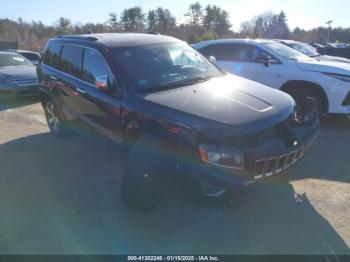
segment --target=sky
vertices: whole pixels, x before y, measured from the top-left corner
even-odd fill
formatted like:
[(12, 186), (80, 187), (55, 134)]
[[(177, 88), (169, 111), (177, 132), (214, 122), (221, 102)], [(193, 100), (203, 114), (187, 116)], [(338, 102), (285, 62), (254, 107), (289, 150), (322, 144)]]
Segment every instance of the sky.
[[(123, 9), (135, 6), (139, 6), (146, 12), (159, 6), (169, 9), (177, 19), (178, 22), (186, 22), (186, 18), (183, 17), (187, 10), (189, 5), (197, 0), (126, 0), (100, 0), (96, 1), (86, 0), (59, 0), (55, 1), (39, 0), (0, 0), (0, 18), (8, 18), (14, 20), (18, 19), (19, 17), (28, 22), (33, 20), (42, 22), (48, 25), (54, 24), (57, 19), (62, 16), (70, 18), (73, 23), (99, 22), (104, 23), (108, 18), (108, 14), (111, 12), (121, 13)], [(286, 12), (289, 26), (292, 30), (297, 26), (301, 28), (308, 29), (319, 26), (325, 26), (325, 22), (329, 20), (334, 20), (333, 26), (350, 27), (350, 21), (349, 16), (350, 4), (350, 0), (226, 0), (204, 1), (199, 0), (202, 5), (213, 4), (217, 5), (229, 12), (233, 26), (233, 30), (239, 30), (241, 22), (249, 20), (254, 16), (266, 11), (271, 11), (276, 13), (282, 10)]]

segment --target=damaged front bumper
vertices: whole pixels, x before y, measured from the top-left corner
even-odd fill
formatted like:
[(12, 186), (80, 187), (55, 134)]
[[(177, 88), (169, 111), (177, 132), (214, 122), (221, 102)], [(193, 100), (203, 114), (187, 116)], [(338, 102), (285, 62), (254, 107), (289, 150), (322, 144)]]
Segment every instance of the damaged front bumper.
[(227, 168), (214, 166), (210, 164), (199, 161), (191, 161), (185, 164), (183, 168), (184, 173), (193, 178), (200, 181), (203, 186), (203, 193), (208, 196), (217, 196), (222, 194), (226, 189), (247, 187), (282, 173), (296, 164), (303, 158), (310, 148), (317, 135), (319, 124), (319, 115), (316, 102), (309, 98), (305, 98), (303, 103), (289, 119), (275, 126), (274, 135), (263, 141), (259, 141), (258, 145), (242, 148), (245, 156), (245, 164), (243, 170), (234, 170)]

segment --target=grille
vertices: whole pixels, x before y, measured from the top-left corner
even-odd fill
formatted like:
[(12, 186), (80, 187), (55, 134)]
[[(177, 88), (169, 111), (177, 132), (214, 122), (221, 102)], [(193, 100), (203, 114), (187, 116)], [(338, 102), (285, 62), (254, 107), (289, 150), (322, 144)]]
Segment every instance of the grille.
[(25, 86), (38, 85), (39, 83), (38, 79), (34, 77), (17, 77), (12, 79), (14, 83), (18, 86)]
[(253, 173), (255, 177), (253, 178), (258, 179), (265, 177), (268, 177), (282, 172), (298, 162), (304, 155), (311, 145), (311, 142), (305, 146), (299, 149), (288, 154), (282, 155), (275, 157), (267, 159), (263, 159), (255, 160), (255, 164)]
[(349, 92), (346, 97), (342, 103), (342, 106), (346, 106), (350, 105), (350, 92)]

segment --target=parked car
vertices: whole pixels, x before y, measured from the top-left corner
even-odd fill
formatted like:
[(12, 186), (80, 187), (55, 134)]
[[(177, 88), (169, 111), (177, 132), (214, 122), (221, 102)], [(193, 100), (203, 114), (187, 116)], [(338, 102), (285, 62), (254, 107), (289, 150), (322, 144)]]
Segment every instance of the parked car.
[(341, 57), (345, 58), (350, 59), (350, 47), (345, 46), (343, 45), (328, 43), (321, 43), (323, 44), (317, 43), (310, 43), (310, 45), (316, 48), (318, 53), (322, 54), (323, 55), (328, 55), (332, 56)]
[(339, 63), (323, 62), (317, 61), (283, 44), (270, 40), (253, 40), (225, 39), (223, 40), (216, 40), (204, 41), (192, 46), (208, 57), (215, 57), (216, 63), (219, 67), (226, 71), (258, 82), (276, 89), (279, 89), (291, 95), (297, 102), (301, 97), (306, 96), (314, 98), (318, 104), (321, 114), (330, 113), (350, 115), (350, 65), (345, 63)]
[(317, 49), (316, 49), (309, 45), (304, 43), (292, 40), (275, 40), (290, 47), (318, 61), (340, 62), (343, 63), (350, 63), (350, 59), (334, 56), (323, 55), (319, 53), (318, 53)]
[(193, 185), (192, 190), (199, 187), (205, 197), (219, 197), (236, 187), (246, 187), (273, 176), (279, 174), (302, 159), (312, 143), (318, 129), (318, 111), (314, 100), (305, 97), (302, 108), (297, 109), (293, 100), (289, 95), (249, 80), (228, 74), (220, 70), (184, 42), (171, 37), (152, 34), (129, 34), (104, 34), (76, 36), (62, 36), (49, 41), (42, 60), (37, 67), (41, 85), (40, 94), (48, 125), (53, 134), (62, 136), (71, 122), (79, 122), (116, 142), (131, 145), (131, 150), (121, 185), (122, 199), (126, 205), (146, 209), (152, 208), (157, 203), (164, 188), (163, 180), (171, 173), (184, 180), (186, 185)]
[(25, 96), (33, 96), (38, 95), (38, 85), (39, 83), (35, 67), (31, 64), (29, 60), (19, 54), (11, 52), (0, 52), (0, 97)]
[(39, 52), (35, 52), (24, 50), (16, 50), (16, 52), (27, 58), (33, 65), (37, 65), (39, 62), (41, 58), (41, 56)]
[(39, 62), (41, 58), (41, 56), (40, 52), (34, 52), (25, 50), (9, 49), (2, 49), (4, 50), (0, 50), (0, 51), (9, 52), (14, 52), (19, 54), (23, 56), (29, 60), (33, 65), (37, 65)]

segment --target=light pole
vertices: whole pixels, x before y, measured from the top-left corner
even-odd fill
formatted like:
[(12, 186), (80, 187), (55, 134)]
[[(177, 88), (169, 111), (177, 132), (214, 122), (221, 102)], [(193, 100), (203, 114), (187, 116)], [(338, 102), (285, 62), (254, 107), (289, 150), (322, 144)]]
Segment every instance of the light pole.
[(328, 42), (330, 42), (330, 35), (331, 25), (333, 22), (333, 20), (328, 20), (330, 21), (325, 22), (328, 26)]

